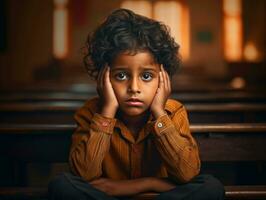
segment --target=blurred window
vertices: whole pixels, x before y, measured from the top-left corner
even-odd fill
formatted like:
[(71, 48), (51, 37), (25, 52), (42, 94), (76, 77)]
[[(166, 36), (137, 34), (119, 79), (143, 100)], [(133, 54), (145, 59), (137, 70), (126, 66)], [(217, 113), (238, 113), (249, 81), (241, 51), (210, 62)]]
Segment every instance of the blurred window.
[(226, 60), (229, 61), (240, 61), (242, 58), (242, 41), (243, 43), (242, 23), (241, 12), (242, 14), (241, 4), (241, 0), (223, 0), (223, 4), (224, 24), (224, 55)]
[(189, 57), (190, 48), (190, 44), (189, 17), (189, 12), (188, 7), (184, 4), (178, 1), (159, 1), (137, 0), (126, 0), (122, 2), (121, 7), (129, 9), (139, 14), (161, 21), (170, 27), (171, 34), (175, 40), (180, 46), (180, 51), (183, 60), (187, 60)]
[(55, 58), (62, 59), (66, 58), (68, 51), (68, 11), (67, 7), (68, 3), (68, 0), (54, 0), (53, 22), (53, 54)]

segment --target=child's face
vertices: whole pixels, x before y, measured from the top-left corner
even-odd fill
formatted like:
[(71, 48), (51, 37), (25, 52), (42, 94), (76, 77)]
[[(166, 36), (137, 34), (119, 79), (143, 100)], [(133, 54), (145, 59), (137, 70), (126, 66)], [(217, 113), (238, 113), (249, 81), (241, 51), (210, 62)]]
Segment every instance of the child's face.
[[(130, 55), (126, 53), (121, 53), (117, 55), (113, 62), (111, 66), (111, 77), (110, 79), (116, 96), (119, 103), (119, 107), (123, 114), (130, 116), (134, 116), (142, 114), (147, 111), (151, 104), (156, 93), (158, 87), (159, 81), (159, 74), (160, 68), (158, 63), (156, 63), (152, 55), (147, 51), (143, 51), (145, 52), (140, 52), (134, 55)], [(132, 98), (136, 98), (132, 101), (129, 100)], [(133, 102), (138, 100), (139, 102)]]

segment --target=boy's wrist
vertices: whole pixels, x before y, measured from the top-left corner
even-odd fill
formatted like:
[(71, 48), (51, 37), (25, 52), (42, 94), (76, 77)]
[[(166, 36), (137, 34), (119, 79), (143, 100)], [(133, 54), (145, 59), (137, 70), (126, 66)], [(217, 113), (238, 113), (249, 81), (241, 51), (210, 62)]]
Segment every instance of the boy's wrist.
[(167, 114), (165, 110), (163, 109), (158, 109), (160, 110), (152, 111), (152, 113), (155, 119), (157, 119), (162, 116), (166, 114)]
[(156, 191), (157, 182), (158, 180), (154, 177), (149, 177), (147, 181), (149, 181), (148, 187), (148, 191)]
[(115, 108), (108, 106), (104, 106), (101, 111), (101, 115), (108, 118), (114, 118), (116, 113), (116, 108)]
[(151, 185), (149, 186), (151, 186), (150, 190), (156, 192), (165, 192), (172, 189), (176, 187), (174, 184), (168, 181), (163, 179), (164, 178), (158, 178), (154, 177), (149, 181), (151, 181)]
[(154, 190), (156, 183), (155, 184), (156, 180), (154, 177), (146, 177), (144, 178), (136, 179), (139, 183), (137, 184), (138, 188), (138, 193), (148, 192), (150, 191), (154, 191)]

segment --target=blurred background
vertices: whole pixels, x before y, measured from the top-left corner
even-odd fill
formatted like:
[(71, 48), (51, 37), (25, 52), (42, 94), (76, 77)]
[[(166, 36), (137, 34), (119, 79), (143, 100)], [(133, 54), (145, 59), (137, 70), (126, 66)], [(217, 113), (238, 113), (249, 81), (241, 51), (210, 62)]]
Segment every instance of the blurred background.
[(177, 90), (182, 89), (228, 89), (263, 88), (266, 81), (265, 77), (266, 73), (265, 58), (266, 30), (265, 22), (266, 18), (264, 0), (131, 0), (8, 0), (0, 0), (0, 89), (36, 88), (70, 88), (82, 89), (93, 83), (87, 75), (82, 62), (84, 52), (83, 47), (88, 34), (98, 26), (112, 10), (122, 7), (130, 9), (136, 12), (161, 21), (168, 25), (175, 40), (180, 44), (183, 61), (182, 68), (173, 80), (173, 88)]

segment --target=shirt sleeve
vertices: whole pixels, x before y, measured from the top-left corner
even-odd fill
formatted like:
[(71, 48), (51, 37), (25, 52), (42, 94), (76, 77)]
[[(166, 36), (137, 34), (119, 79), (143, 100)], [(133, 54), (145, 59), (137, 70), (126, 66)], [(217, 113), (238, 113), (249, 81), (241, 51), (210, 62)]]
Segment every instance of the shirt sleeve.
[(102, 164), (104, 157), (109, 150), (111, 136), (113, 132), (114, 127), (116, 120), (111, 118), (107, 118), (97, 113), (94, 114), (89, 112), (88, 110), (82, 110), (82, 109), (75, 114), (75, 119), (78, 125), (77, 128), (72, 136), (72, 144), (70, 149), (69, 160), (70, 168), (73, 173), (84, 178), (85, 180), (89, 181), (99, 177), (102, 175)]
[(200, 170), (200, 161), (198, 147), (195, 141), (190, 132), (188, 119), (186, 111), (183, 105), (173, 116), (172, 120), (167, 114), (160, 117), (154, 122), (152, 131), (155, 136), (155, 144), (165, 164), (170, 177), (177, 181), (182, 183), (187, 182), (197, 175)]

